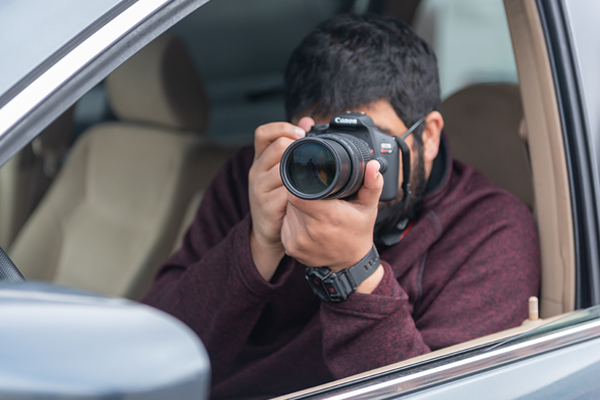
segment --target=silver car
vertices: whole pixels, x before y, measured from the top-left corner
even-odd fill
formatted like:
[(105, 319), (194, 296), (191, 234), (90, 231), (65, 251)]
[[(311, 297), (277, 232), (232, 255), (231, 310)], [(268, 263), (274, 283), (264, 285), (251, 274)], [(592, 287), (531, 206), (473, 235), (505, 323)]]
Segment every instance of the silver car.
[(439, 61), (446, 132), (455, 158), (472, 163), (496, 183), (516, 195), (531, 208), (538, 226), (542, 263), (542, 284), (539, 299), (531, 299), (530, 317), (522, 326), (327, 384), (286, 395), (280, 399), (497, 398), (600, 398), (600, 191), (600, 54), (598, 50), (600, 3), (582, 0), (413, 0), (409, 1), (379, 0), (108, 0), (82, 1), (4, 0), (0, 7), (0, 216), (0, 275), (4, 280), (0, 289), (0, 396), (14, 398), (207, 398), (209, 388), (209, 359), (196, 335), (176, 319), (137, 303), (149, 286), (157, 268), (179, 244), (214, 173), (233, 151), (250, 142), (256, 125), (284, 118), (282, 70), (293, 47), (317, 23), (339, 12), (372, 12), (393, 15), (407, 21), (435, 48)]

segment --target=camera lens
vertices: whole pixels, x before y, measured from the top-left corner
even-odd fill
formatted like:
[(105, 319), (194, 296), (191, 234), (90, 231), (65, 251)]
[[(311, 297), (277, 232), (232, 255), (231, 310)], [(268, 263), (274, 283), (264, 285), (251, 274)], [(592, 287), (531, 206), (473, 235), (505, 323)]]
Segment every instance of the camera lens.
[(352, 195), (362, 186), (365, 166), (370, 158), (370, 151), (367, 144), (361, 140), (345, 134), (328, 134), (317, 137), (309, 137), (297, 140), (283, 153), (280, 171), (283, 183), (290, 192), (300, 198), (310, 200), (326, 198), (340, 198)]
[(290, 157), (287, 169), (290, 181), (295, 188), (304, 193), (312, 195), (322, 192), (330, 186), (334, 179), (336, 171), (336, 166), (335, 159), (331, 151), (320, 143), (308, 142), (297, 147)]

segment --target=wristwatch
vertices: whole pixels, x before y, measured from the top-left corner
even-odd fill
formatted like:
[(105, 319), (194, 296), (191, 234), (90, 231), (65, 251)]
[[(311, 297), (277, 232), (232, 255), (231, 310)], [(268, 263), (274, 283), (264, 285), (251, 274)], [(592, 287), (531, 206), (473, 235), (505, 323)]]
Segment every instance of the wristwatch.
[(371, 251), (361, 260), (353, 266), (336, 273), (327, 267), (310, 267), (306, 269), (305, 276), (313, 292), (322, 300), (330, 302), (340, 302), (346, 299), (365, 280), (377, 269), (380, 264), (380, 257), (374, 244)]

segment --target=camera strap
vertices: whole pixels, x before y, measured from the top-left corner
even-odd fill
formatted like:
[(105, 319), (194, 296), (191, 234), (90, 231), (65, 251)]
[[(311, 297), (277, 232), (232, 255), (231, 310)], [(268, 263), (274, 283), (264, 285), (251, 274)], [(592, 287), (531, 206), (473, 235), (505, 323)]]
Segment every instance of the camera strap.
[(393, 136), (400, 149), (402, 154), (402, 162), (403, 180), (402, 184), (403, 196), (402, 201), (406, 206), (409, 202), (408, 201), (412, 193), (411, 188), (410, 178), (411, 174), (411, 161), (410, 150), (404, 139), (398, 136)]
[[(415, 131), (415, 129), (423, 123), (426, 117), (422, 117), (417, 121), (401, 136), (394, 135), (393, 137), (401, 151), (402, 155), (403, 180), (402, 187), (403, 193), (403, 197), (402, 201), (405, 205), (405, 207), (409, 204), (408, 200), (412, 194), (411, 189), (411, 185), (410, 181), (411, 175), (411, 163), (410, 150), (408, 146), (405, 141), (408, 136)], [(405, 208), (404, 211), (408, 211)]]
[[(402, 169), (403, 179), (402, 186), (403, 196), (401, 201), (379, 212), (377, 218), (375, 228), (376, 243), (388, 246), (397, 243), (396, 237), (400, 238), (400, 235), (408, 223), (406, 216), (407, 211), (410, 204), (409, 200), (412, 194), (411, 181), (411, 157), (410, 150), (404, 139), (413, 132), (420, 125), (424, 122), (425, 118), (424, 116), (416, 122), (401, 136), (394, 135), (393, 137), (399, 148), (402, 155)], [(386, 235), (397, 230), (399, 234)], [(398, 225), (403, 225), (402, 229)]]

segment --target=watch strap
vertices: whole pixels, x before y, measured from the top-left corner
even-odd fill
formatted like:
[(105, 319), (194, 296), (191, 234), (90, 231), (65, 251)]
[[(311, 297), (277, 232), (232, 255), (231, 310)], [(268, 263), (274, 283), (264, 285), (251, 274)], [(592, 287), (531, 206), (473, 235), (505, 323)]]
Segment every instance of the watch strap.
[(340, 272), (340, 274), (346, 275), (352, 289), (353, 293), (359, 285), (373, 274), (380, 264), (380, 258), (377, 250), (374, 244), (373, 245), (370, 252), (354, 266)]
[(374, 273), (380, 264), (380, 257), (374, 244), (371, 250), (366, 256), (353, 266), (334, 274), (328, 267), (319, 267), (307, 268), (305, 275), (311, 288), (318, 297), (325, 301), (332, 302), (339, 302), (345, 300), (348, 296), (354, 292), (361, 283)]

